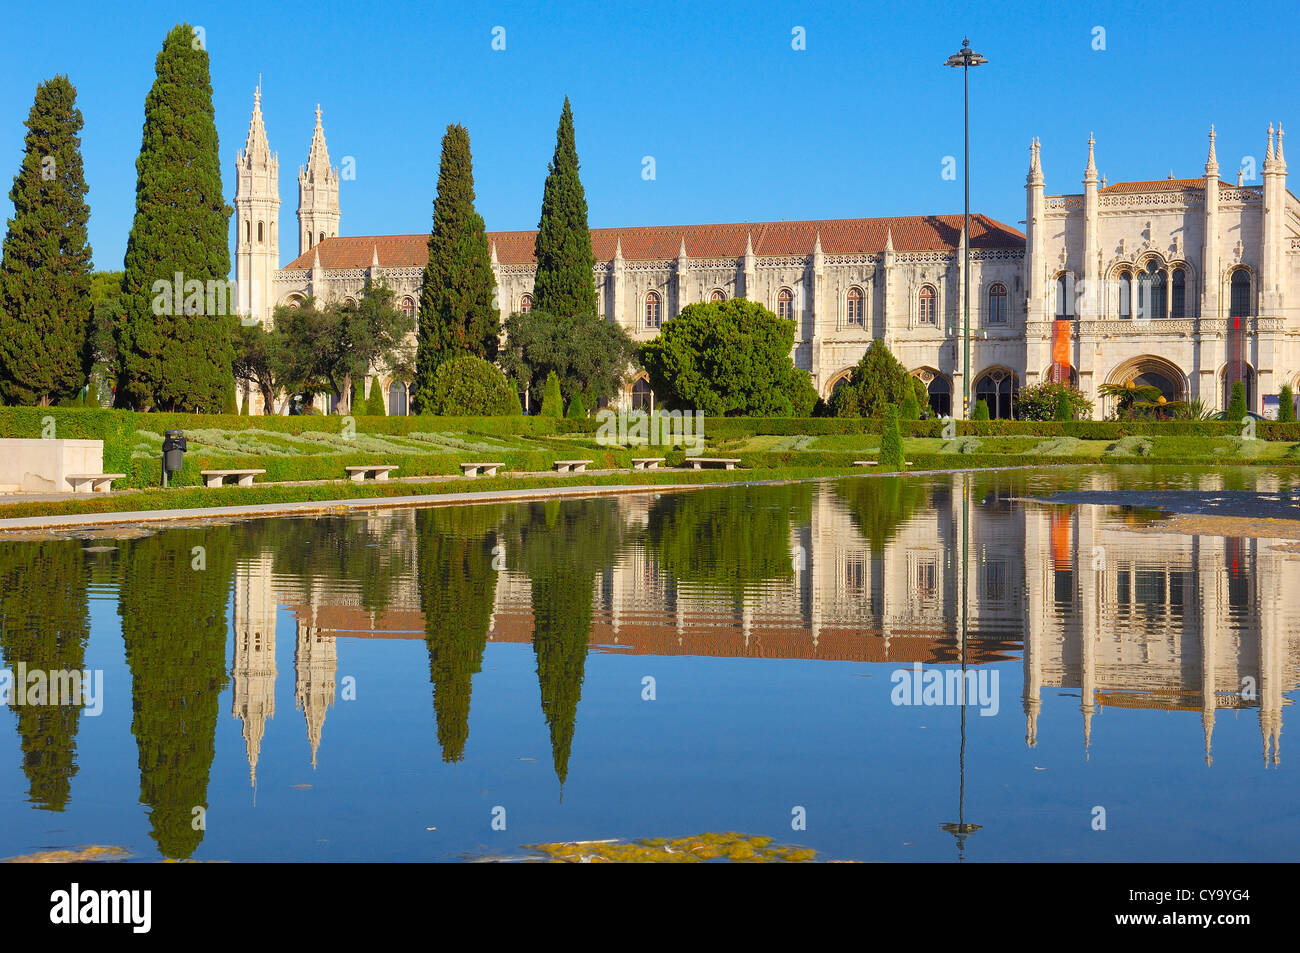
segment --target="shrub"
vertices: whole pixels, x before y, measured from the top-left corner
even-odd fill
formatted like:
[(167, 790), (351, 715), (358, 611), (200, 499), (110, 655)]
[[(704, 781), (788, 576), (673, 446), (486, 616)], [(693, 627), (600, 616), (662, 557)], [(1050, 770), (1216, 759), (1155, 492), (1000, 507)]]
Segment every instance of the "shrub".
[(890, 403), (884, 406), (884, 417), (881, 444), (878, 460), (880, 467), (885, 470), (898, 471), (903, 469), (904, 461), (904, 454), (897, 408)]
[(432, 376), (432, 395), (428, 409), (430, 413), (442, 416), (467, 416), (471, 415), (504, 416), (519, 413), (519, 399), (511, 384), (498, 368), (478, 356), (464, 355), (441, 362)]
[(558, 419), (564, 417), (564, 405), (558, 376), (553, 370), (547, 376), (544, 388), (541, 415)]
[[(1015, 418), (1022, 420), (1066, 420), (1091, 418), (1094, 404), (1081, 392), (1068, 384), (1054, 381), (1046, 381), (1022, 388), (1017, 392), (1014, 402)], [(1063, 399), (1067, 402), (1068, 414), (1064, 417), (1057, 416)]]
[(1244, 385), (1241, 381), (1232, 383), (1230, 403), (1225, 414), (1225, 420), (1232, 422), (1240, 422), (1247, 414)]
[(1291, 387), (1287, 384), (1283, 384), (1279, 391), (1279, 401), (1278, 422), (1294, 422), (1296, 419), (1294, 395)]
[(918, 420), (920, 417), (920, 409), (915, 393), (908, 393), (904, 398), (901, 405), (899, 413), (900, 419), (905, 420)]
[(364, 416), (386, 416), (386, 410), (383, 389), (378, 376), (371, 381), (370, 392), (364, 404)]
[(350, 413), (355, 415), (363, 412), (365, 406), (364, 375), (356, 375), (353, 380), (352, 394), (350, 405)]
[(986, 401), (982, 399), (977, 401), (971, 419), (977, 421), (990, 421), (990, 413)]
[[(873, 340), (847, 382), (836, 391), (831, 405), (837, 416), (859, 416), (868, 417), (881, 416), (887, 403), (894, 405), (895, 409), (913, 394), (919, 407), (924, 389), (924, 384), (911, 376), (882, 340)], [(919, 384), (921, 393), (916, 390)]]
[(569, 404), (566, 416), (571, 419), (583, 419), (587, 417), (587, 410), (584, 398), (582, 393), (579, 392), (574, 395)]

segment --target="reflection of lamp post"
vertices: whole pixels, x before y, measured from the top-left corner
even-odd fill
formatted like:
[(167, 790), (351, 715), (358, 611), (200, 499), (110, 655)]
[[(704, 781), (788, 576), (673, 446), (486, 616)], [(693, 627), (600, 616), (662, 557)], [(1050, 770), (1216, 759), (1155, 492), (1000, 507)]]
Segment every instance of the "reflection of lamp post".
[(970, 375), (970, 251), (971, 239), (969, 225), (970, 208), (969, 195), (969, 129), (968, 72), (969, 68), (987, 63), (986, 58), (970, 49), (968, 38), (964, 38), (962, 49), (947, 59), (944, 65), (963, 68), (964, 142), (964, 155), (963, 166), (965, 190), (963, 225), (964, 244), (963, 319), (963, 419), (969, 419)]
[(967, 612), (968, 600), (968, 548), (969, 526), (969, 475), (962, 475), (962, 541), (959, 616), (959, 653), (962, 670), (960, 684), (962, 688), (961, 695), (959, 769), (960, 780), (958, 821), (941, 824), (939, 828), (953, 835), (957, 842), (959, 860), (964, 860), (965, 839), (972, 833), (981, 829), (982, 825), (966, 823), (964, 819), (964, 804), (966, 728), (966, 677), (967, 659), (966, 646), (968, 626)]

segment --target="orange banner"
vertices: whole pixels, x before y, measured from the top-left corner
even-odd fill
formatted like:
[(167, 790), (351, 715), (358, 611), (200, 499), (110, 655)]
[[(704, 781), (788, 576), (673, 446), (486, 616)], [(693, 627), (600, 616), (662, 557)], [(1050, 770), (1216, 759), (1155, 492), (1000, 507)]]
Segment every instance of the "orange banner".
[(1052, 348), (1052, 362), (1064, 368), (1070, 367), (1071, 335), (1071, 322), (1067, 320), (1056, 320), (1054, 324)]

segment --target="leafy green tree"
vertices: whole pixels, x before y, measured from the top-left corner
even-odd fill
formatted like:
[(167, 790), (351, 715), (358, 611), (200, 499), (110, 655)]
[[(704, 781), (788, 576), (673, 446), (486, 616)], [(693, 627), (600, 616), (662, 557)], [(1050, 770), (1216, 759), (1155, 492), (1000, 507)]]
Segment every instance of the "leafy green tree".
[(556, 136), (556, 144), (544, 188), (539, 228), (535, 243), (536, 268), (533, 293), (535, 310), (561, 317), (597, 314), (597, 303), (594, 276), (594, 257), (591, 246), (587, 204), (580, 176), (571, 106), (566, 96)]
[[(1087, 419), (1092, 416), (1093, 402), (1080, 391), (1066, 382), (1044, 381), (1036, 384), (1020, 388), (1014, 398), (1015, 417), (1022, 420)], [(1064, 399), (1068, 416), (1063, 418), (1056, 417)]]
[(558, 377), (553, 370), (547, 377), (545, 387), (541, 410), (541, 416), (545, 417), (562, 418), (564, 414), (564, 404)]
[[(133, 718), (132, 729), (139, 751), (140, 801), (148, 807), (152, 825), (151, 835), (164, 857), (188, 859), (203, 840), (203, 830), (193, 827), (194, 807), (207, 807), (207, 790), (214, 754), (220, 695), (227, 682), (226, 659), (227, 614), (234, 567), (232, 537), (228, 531), (205, 529), (173, 529), (126, 543), (122, 551), (122, 579), (118, 606), (127, 663), (132, 679)], [(205, 568), (194, 569), (194, 546), (203, 546)]]
[(990, 419), (990, 413), (988, 405), (986, 401), (981, 399), (976, 402), (971, 419), (978, 421), (986, 421)]
[(657, 557), (662, 571), (675, 579), (704, 587), (735, 603), (772, 580), (787, 579), (793, 576), (795, 559), (790, 544), (792, 526), (806, 525), (811, 517), (812, 487), (804, 483), (772, 487), (739, 486), (724, 493), (694, 493), (664, 494), (652, 504), (647, 518), (646, 545)]
[[(90, 574), (80, 541), (0, 542), (0, 648), (7, 668), (17, 680), (19, 664), (25, 665), (27, 671), (57, 672), (83, 670), (89, 633), (88, 597)], [(82, 708), (66, 704), (53, 704), (52, 689), (47, 680), (43, 704), (30, 697), (25, 705), (18, 705), (16, 696), (10, 695), (21, 743), (23, 770), (27, 778), (30, 802), (44, 810), (63, 811), (69, 798), (71, 779), (77, 774), (76, 741)]]
[(505, 373), (527, 383), (532, 402), (540, 401), (545, 380), (553, 371), (559, 379), (562, 393), (567, 399), (580, 392), (592, 400), (615, 398), (621, 390), (626, 372), (635, 352), (635, 346), (624, 328), (615, 322), (603, 320), (593, 313), (565, 317), (541, 312), (535, 308), (526, 313), (511, 315), (506, 324), (506, 342), (497, 360)]
[(1097, 391), (1101, 396), (1113, 398), (1115, 402), (1115, 417), (1122, 420), (1147, 415), (1147, 409), (1153, 406), (1161, 396), (1159, 388), (1153, 385), (1144, 385), (1131, 380), (1123, 383), (1108, 383), (1100, 386)]
[(83, 117), (76, 105), (76, 90), (62, 74), (39, 85), (27, 121), (22, 162), (9, 195), (15, 213), (9, 221), (0, 262), (0, 395), (6, 403), (46, 406), (78, 393), (90, 370), (91, 294), (91, 249), (86, 238), (89, 212), (80, 143)]
[(1279, 405), (1278, 420), (1282, 422), (1292, 422), (1296, 421), (1295, 402), (1293, 391), (1289, 384), (1283, 384), (1279, 391)]
[(879, 464), (882, 470), (899, 471), (903, 469), (905, 460), (902, 438), (897, 408), (891, 404), (887, 404), (884, 409), (884, 416), (879, 457)]
[(496, 537), (492, 530), (504, 515), (503, 507), (437, 507), (415, 511), (420, 601), (423, 612), (439, 744), (444, 762), (463, 761), (468, 731), (472, 677), (480, 672), (493, 609), (498, 572), (492, 561)]
[(900, 406), (899, 415), (901, 420), (918, 420), (920, 417), (920, 408), (915, 393), (910, 392), (904, 397)]
[(807, 417), (818, 399), (807, 372), (796, 368), (790, 356), (794, 341), (795, 322), (778, 317), (758, 303), (734, 297), (726, 301), (687, 305), (677, 317), (663, 326), (658, 336), (640, 347), (638, 355), (660, 404), (669, 410), (699, 410), (710, 416), (750, 416)]
[[(264, 415), (274, 414), (276, 398), (288, 387), (285, 345), (285, 330), (279, 325), (268, 332), (261, 322), (251, 325), (240, 324), (236, 327), (233, 341), (234, 353), (233, 371), (236, 379), (247, 382), (258, 390), (263, 400)], [(245, 399), (245, 410), (249, 402)]]
[(432, 400), (426, 404), (426, 412), (442, 416), (505, 416), (519, 413), (519, 399), (511, 384), (498, 368), (481, 358), (469, 355), (448, 359), (439, 365), (434, 375)]
[(437, 194), (434, 202), (433, 227), (428, 243), (429, 255), (422, 282), (414, 399), (418, 414), (433, 397), (433, 376), (440, 362), (461, 355), (473, 355), (490, 361), (495, 359), (501, 326), (500, 314), (495, 302), (496, 285), (483, 218), (475, 211), (475, 196), (469, 135), (462, 125), (449, 125), (443, 139)]
[[(228, 220), (232, 210), (224, 203), (208, 56), (192, 26), (178, 24), (167, 36), (156, 61), (156, 79), (146, 99), (141, 151), (136, 164), (138, 175), (135, 215), (127, 246), (122, 298), (123, 314), (116, 328), (121, 368), (117, 402), (140, 410), (220, 411), (233, 384), (233, 345), (235, 303), (229, 281)], [(173, 284), (178, 273), (183, 284), (178, 290)]]
[(1229, 405), (1225, 413), (1225, 419), (1234, 422), (1240, 422), (1247, 414), (1244, 385), (1240, 380), (1232, 383)]
[(883, 340), (876, 339), (870, 344), (846, 384), (838, 387), (832, 397), (831, 409), (835, 416), (880, 417), (886, 405), (899, 406), (912, 394), (919, 407), (929, 403), (924, 383), (910, 375), (904, 365), (896, 359)]

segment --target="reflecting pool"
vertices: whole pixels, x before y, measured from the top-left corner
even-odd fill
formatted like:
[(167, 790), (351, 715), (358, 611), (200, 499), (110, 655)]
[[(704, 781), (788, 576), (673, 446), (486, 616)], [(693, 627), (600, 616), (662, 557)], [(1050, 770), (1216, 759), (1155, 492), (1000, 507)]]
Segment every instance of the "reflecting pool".
[(1293, 860), (1300, 842), (1300, 784), (1281, 756), (1282, 724), (1300, 683), (1300, 534), (1241, 521), (1229, 536), (1169, 533), (1164, 507), (1299, 519), (1290, 471), (1121, 467), (851, 479), (531, 503), (379, 510), (364, 515), (254, 520), (0, 540), (0, 692), (0, 857), (89, 844), (122, 845), (137, 859), (289, 860), (516, 859), (541, 842), (742, 832), (812, 849), (824, 860)]

